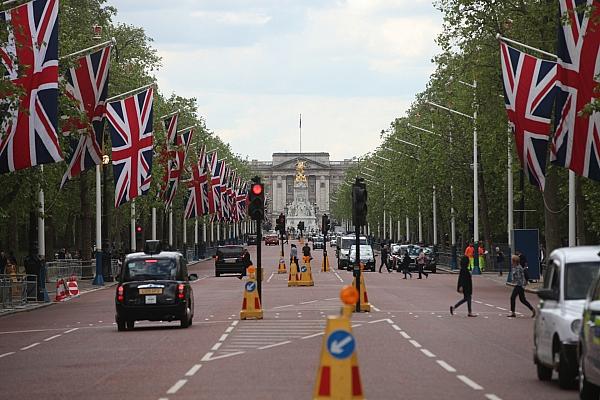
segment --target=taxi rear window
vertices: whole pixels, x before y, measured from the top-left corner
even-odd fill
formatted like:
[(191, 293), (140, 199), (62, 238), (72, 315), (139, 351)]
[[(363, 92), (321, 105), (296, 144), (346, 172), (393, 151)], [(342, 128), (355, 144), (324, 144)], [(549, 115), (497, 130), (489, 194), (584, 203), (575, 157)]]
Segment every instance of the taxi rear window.
[(177, 270), (176, 264), (174, 260), (166, 259), (147, 259), (143, 260), (133, 260), (128, 262), (125, 267), (124, 274), (124, 281), (162, 280), (176, 280)]

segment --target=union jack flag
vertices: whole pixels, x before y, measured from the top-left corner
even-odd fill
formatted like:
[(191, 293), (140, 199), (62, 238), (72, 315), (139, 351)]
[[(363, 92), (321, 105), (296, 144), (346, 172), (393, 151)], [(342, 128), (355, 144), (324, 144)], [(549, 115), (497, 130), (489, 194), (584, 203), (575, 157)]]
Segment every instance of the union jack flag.
[(221, 175), (220, 191), (221, 201), (221, 210), (219, 214), (221, 221), (230, 221), (230, 208), (228, 192), (229, 188), (229, 180), (230, 168), (225, 161), (222, 161), (223, 165)]
[(239, 189), (236, 197), (238, 221), (240, 221), (246, 218), (246, 210), (247, 196), (248, 188), (247, 183), (244, 183), (242, 187), (240, 180)]
[(539, 59), (524, 53), (509, 46), (501, 41), (501, 60), (503, 76), (505, 104), (510, 125), (512, 129), (516, 145), (517, 152), (523, 168), (531, 183), (543, 191), (545, 186), (546, 155), (550, 133), (552, 108), (556, 94), (556, 63)]
[(201, 149), (197, 164), (192, 167), (192, 179), (188, 184), (188, 199), (186, 204), (185, 215), (187, 219), (188, 219), (209, 214), (208, 181), (208, 170), (207, 166), (205, 145), (203, 145)]
[(83, 171), (99, 164), (102, 156), (102, 145), (104, 122), (104, 118), (106, 111), (105, 101), (107, 97), (111, 49), (111, 44), (106, 47), (79, 59), (75, 67), (69, 69), (66, 75), (66, 95), (76, 101), (80, 112), (85, 113), (88, 120), (84, 121), (74, 118), (66, 122), (62, 128), (63, 135), (68, 135), (71, 131), (76, 130), (81, 134), (78, 140), (71, 138), (71, 154), (68, 168), (62, 179), (61, 188), (67, 180), (79, 175)]
[(177, 133), (178, 117), (178, 113), (174, 113), (163, 118), (163, 120), (165, 127), (167, 143), (167, 150), (172, 150), (177, 144)]
[(153, 133), (152, 129), (153, 111), (153, 88), (151, 87), (137, 94), (122, 100), (108, 103), (107, 110), (107, 117), (109, 122), (112, 145), (112, 159), (115, 184), (115, 208), (141, 195), (146, 195), (150, 188), (153, 151)]
[(165, 199), (166, 207), (169, 208), (173, 201), (176, 194), (177, 188), (182, 175), (188, 150), (193, 136), (193, 128), (190, 128), (179, 133), (176, 137), (177, 146), (180, 148), (175, 151), (175, 157), (170, 160), (170, 166), (168, 172), (168, 182), (165, 194)]
[(0, 58), (6, 70), (4, 78), (25, 91), (19, 99), (17, 107), (9, 107), (10, 116), (4, 120), (0, 129), (0, 173), (24, 169), (43, 164), (59, 162), (63, 159), (57, 136), (58, 90), (58, 0), (36, 0), (0, 13), (1, 24), (10, 26), (6, 47), (0, 48)]
[(170, 196), (169, 191), (169, 187), (172, 186), (171, 181), (172, 169), (176, 167), (176, 155), (174, 149), (177, 143), (177, 136), (178, 114), (177, 112), (161, 118), (164, 124), (166, 135), (166, 146), (160, 153), (160, 161), (164, 166), (164, 173), (162, 178), (162, 182), (159, 193), (160, 198), (164, 201), (166, 206), (170, 205), (169, 200)]
[[(582, 114), (583, 108), (599, 95), (595, 90), (598, 83), (595, 78), (600, 72), (600, 65), (598, 61), (600, 45), (600, 27), (597, 22), (600, 17), (600, 7), (597, 1), (587, 0), (559, 0), (560, 12), (568, 17), (569, 23), (560, 27), (558, 31), (558, 81), (559, 93), (557, 97), (556, 112), (557, 120), (551, 155), (553, 163), (568, 168), (577, 174), (596, 180), (600, 180), (600, 113)], [(576, 8), (586, 4), (594, 7), (591, 13)]]
[(213, 150), (207, 157), (211, 173), (209, 196), (209, 205), (210, 213), (220, 218), (221, 208), (221, 195), (220, 197), (221, 190), (220, 188), (222, 168), (223, 164), (221, 160), (218, 160), (217, 151)]

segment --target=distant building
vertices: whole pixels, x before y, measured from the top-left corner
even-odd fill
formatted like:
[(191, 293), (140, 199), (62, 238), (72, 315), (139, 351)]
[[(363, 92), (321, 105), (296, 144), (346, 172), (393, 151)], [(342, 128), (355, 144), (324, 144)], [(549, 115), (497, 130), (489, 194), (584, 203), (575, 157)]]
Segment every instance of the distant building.
[(330, 214), (330, 198), (344, 180), (346, 170), (353, 164), (354, 160), (331, 161), (329, 153), (323, 152), (315, 153), (273, 153), (272, 161), (265, 161), (251, 160), (250, 166), (254, 174), (260, 175), (265, 186), (265, 192), (268, 200), (266, 217), (275, 225), (275, 221), (281, 212), (285, 214), (285, 208), (294, 201), (294, 182), (296, 174), (296, 163), (302, 160), (305, 164), (305, 173), (308, 183), (308, 201), (314, 205), (319, 219), (323, 213)]

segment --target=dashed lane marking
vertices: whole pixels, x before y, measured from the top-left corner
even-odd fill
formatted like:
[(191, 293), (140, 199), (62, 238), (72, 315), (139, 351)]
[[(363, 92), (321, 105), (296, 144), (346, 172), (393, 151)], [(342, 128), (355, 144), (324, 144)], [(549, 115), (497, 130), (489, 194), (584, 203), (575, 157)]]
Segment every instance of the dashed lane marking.
[(501, 398), (494, 394), (486, 394), (485, 397), (490, 400), (502, 400)]
[(72, 328), (72, 329), (65, 331), (64, 334), (67, 334), (78, 330), (80, 328)]
[(25, 351), (37, 346), (41, 343), (39, 342), (35, 342), (37, 343), (34, 343), (28, 346), (26, 346), (20, 349), (21, 351)]
[(190, 377), (195, 375), (197, 372), (202, 366), (202, 364), (196, 364), (187, 371), (185, 375), (186, 376)]
[(324, 332), (320, 332), (318, 333), (317, 333), (310, 335), (299, 338), (301, 339), (307, 339), (315, 337), (324, 335)]
[(411, 336), (406, 333), (407, 332), (401, 331), (400, 330), (400, 334), (406, 339), (411, 339)]
[(182, 379), (178, 381), (169, 389), (168, 389), (166, 393), (169, 394), (175, 394), (179, 390), (187, 383), (187, 379)]
[(319, 300), (313, 300), (309, 301), (301, 302), (298, 304), (308, 304), (317, 302)]
[(2, 358), (15, 354), (15, 352), (7, 352), (9, 353), (0, 354), (0, 358)]
[(444, 361), (442, 360), (436, 360), (437, 363), (448, 372), (455, 373), (456, 371), (456, 369)]
[(401, 331), (401, 329), (398, 325), (394, 324), (393, 323), (392, 328), (395, 329), (397, 331)]
[(221, 342), (225, 340), (228, 336), (228, 333), (224, 333), (219, 339), (220, 342), (221, 340)]
[(292, 304), (288, 304), (290, 305), (279, 306), (271, 308), (274, 310), (275, 309), (279, 309), (293, 307), (294, 305)]
[(216, 351), (221, 347), (222, 343), (223, 342), (217, 342), (211, 349), (212, 351)]
[(285, 341), (277, 343), (264, 346), (260, 347), (258, 347), (258, 350), (262, 350), (279, 346), (291, 343), (291, 341), (287, 340), (289, 341)]
[(45, 339), (43, 340), (46, 342), (50, 341), (63, 335), (59, 334), (58, 334), (53, 336), (52, 336)]
[(431, 358), (435, 358), (437, 356), (430, 351), (426, 349), (421, 349), (421, 352), (427, 356), (427, 357)]
[(419, 344), (416, 340), (412, 340), (412, 339), (408, 341), (413, 345), (413, 346), (417, 348), (421, 348), (422, 347), (420, 343)]
[(483, 390), (483, 387), (478, 384), (466, 376), (464, 375), (457, 375), (457, 378), (470, 387), (474, 390)]
[(273, 277), (275, 273), (273, 271), (267, 280), (267, 283), (269, 283)]

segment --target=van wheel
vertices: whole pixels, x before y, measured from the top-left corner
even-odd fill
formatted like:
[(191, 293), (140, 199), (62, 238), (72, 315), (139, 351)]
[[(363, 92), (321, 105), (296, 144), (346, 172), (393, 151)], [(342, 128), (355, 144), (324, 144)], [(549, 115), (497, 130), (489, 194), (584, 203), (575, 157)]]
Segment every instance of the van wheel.
[(563, 389), (572, 389), (575, 382), (576, 376), (576, 371), (570, 370), (565, 352), (562, 345), (559, 352), (559, 359), (558, 374), (559, 386)]
[(128, 330), (132, 330), (134, 329), (135, 321), (133, 320), (130, 320), (126, 321), (126, 329)]
[(553, 371), (552, 368), (549, 368), (543, 365), (538, 361), (536, 365), (537, 369), (537, 375), (539, 380), (542, 381), (549, 381), (552, 379), (552, 375)]

